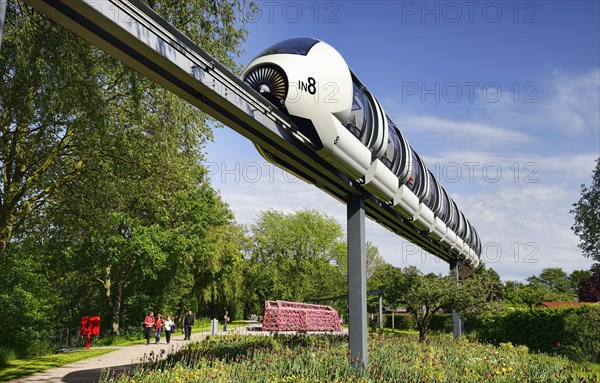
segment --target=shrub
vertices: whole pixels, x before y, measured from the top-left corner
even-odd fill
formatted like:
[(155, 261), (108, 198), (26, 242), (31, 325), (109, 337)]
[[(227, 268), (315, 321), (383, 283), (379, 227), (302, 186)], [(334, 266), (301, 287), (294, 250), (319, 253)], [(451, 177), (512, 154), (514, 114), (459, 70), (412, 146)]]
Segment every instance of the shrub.
[(563, 346), (565, 354), (574, 359), (581, 360), (585, 360), (596, 363), (600, 363), (600, 307), (590, 306), (584, 306), (579, 311), (571, 312), (564, 318), (565, 333), (566, 337)]
[(16, 358), (16, 354), (15, 354), (14, 350), (9, 349), (0, 347), (0, 366), (4, 366), (5, 365), (10, 361)]
[(548, 353), (562, 353), (576, 359), (598, 360), (598, 355), (600, 348), (600, 307), (584, 306), (582, 307), (552, 308), (531, 308), (507, 309), (501, 312), (483, 315), (478, 319), (476, 331), (478, 339), (496, 344), (509, 342), (521, 345), (526, 345), (530, 350)]
[(437, 314), (433, 316), (429, 326), (430, 331), (449, 332), (453, 332), (453, 321), (452, 314)]
[[(409, 314), (394, 314), (394, 329), (412, 330), (416, 329), (416, 324), (413, 316)], [(384, 327), (388, 328), (392, 328), (392, 314), (384, 314)]]

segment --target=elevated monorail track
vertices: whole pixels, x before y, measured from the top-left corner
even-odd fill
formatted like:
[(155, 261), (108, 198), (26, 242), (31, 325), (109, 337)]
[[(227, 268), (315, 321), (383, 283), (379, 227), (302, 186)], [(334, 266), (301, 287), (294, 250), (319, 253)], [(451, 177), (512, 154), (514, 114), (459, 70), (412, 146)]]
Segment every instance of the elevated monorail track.
[(358, 181), (351, 179), (312, 151), (289, 118), (253, 89), (139, 0), (25, 0), (30, 6), (187, 101), (250, 140), (276, 157), (276, 162), (304, 180), (316, 186), (343, 203), (347, 203), (350, 198), (365, 196), (365, 213), (371, 219), (430, 253), (448, 262), (460, 261), (437, 241), (429, 237), (388, 205), (367, 192)]

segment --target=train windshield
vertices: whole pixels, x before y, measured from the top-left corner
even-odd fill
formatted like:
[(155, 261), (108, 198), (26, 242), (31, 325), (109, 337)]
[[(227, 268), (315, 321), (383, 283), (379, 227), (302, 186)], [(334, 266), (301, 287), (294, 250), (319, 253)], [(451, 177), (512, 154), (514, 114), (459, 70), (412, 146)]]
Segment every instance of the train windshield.
[(369, 101), (365, 93), (356, 83), (353, 83), (353, 96), (352, 109), (346, 120), (346, 128), (366, 146), (369, 147), (369, 140), (372, 134), (373, 126), (373, 112)]
[(304, 37), (300, 37), (298, 38), (294, 38), (282, 41), (266, 49), (257, 56), (256, 58), (268, 55), (275, 54), (286, 54), (307, 55), (310, 50), (313, 46), (320, 41), (312, 38)]

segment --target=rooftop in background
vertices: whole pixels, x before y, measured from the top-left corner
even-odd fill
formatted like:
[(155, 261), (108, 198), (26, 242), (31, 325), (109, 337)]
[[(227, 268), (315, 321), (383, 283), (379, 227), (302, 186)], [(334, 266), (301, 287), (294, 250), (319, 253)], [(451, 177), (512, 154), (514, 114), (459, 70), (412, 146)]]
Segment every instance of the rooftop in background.
[(580, 306), (587, 305), (591, 305), (598, 304), (598, 302), (540, 302), (535, 306), (542, 307), (552, 308), (563, 307)]

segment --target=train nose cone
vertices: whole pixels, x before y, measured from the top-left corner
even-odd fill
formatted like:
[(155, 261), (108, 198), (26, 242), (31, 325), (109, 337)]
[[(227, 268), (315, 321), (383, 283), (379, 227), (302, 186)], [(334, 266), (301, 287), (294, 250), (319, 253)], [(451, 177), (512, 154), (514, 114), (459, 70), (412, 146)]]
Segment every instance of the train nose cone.
[(261, 84), (258, 89), (258, 92), (261, 93), (271, 93), (271, 89), (265, 84)]

